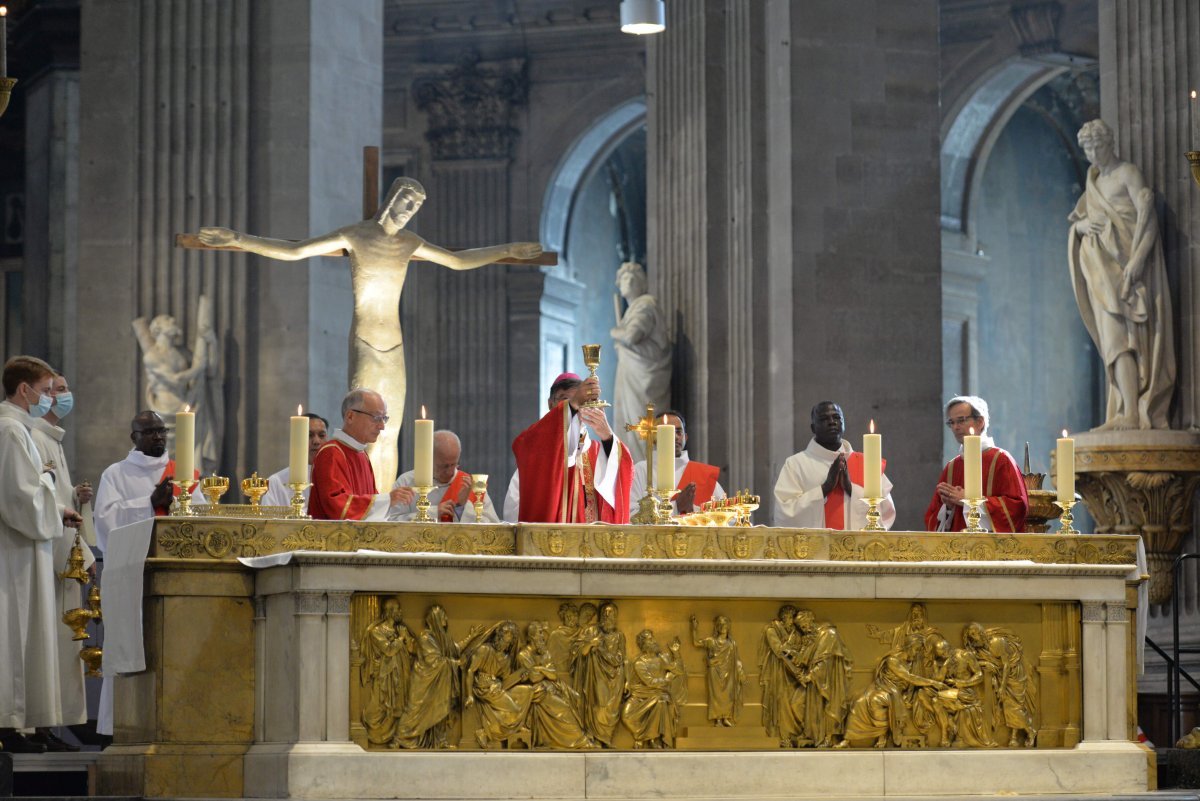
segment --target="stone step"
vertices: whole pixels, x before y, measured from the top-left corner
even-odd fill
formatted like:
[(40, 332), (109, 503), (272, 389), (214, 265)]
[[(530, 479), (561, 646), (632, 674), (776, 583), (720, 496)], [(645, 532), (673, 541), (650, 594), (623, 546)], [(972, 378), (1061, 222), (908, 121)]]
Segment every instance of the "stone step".
[(71, 798), (88, 796), (92, 789), (90, 779), (90, 768), (100, 758), (100, 751), (58, 752), (38, 754), (8, 754), (12, 763), (12, 775), (11, 786), (13, 795), (21, 798), (38, 797)]

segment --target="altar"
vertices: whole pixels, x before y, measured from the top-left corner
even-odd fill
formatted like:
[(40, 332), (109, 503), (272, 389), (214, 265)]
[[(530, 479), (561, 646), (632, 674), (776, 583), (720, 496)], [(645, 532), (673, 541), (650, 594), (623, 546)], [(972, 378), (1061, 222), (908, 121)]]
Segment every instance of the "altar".
[[(826, 530), (612, 526), (377, 524), (199, 517), (163, 518), (129, 527), (106, 568), (105, 607), (116, 679), (116, 740), (98, 763), (100, 793), (163, 797), (366, 798), (727, 798), (1145, 792), (1151, 785), (1152, 755), (1133, 739), (1140, 539), (1122, 535), (1088, 536), (843, 532)], [(608, 729), (600, 736), (592, 728), (586, 680), (574, 677), (584, 702), (547, 665), (542, 672), (574, 701), (559, 715), (584, 722), (576, 747), (555, 746), (533, 721), (553, 689), (495, 668), (495, 687), (480, 693), (484, 651), (537, 656), (538, 632), (571, 632), (575, 642), (620, 642), (625, 671)], [(417, 737), (404, 730), (411, 710), (379, 703), (384, 685), (371, 642), (380, 629), (394, 645), (411, 634), (410, 664), (392, 677), (414, 687), (425, 641), (437, 634), (453, 653), (458, 711)], [(791, 730), (776, 718), (780, 690), (768, 680), (772, 635), (796, 612), (795, 642), (831, 643), (824, 658), (807, 651), (789, 691), (821, 690), (795, 710), (829, 702), (825, 741), (800, 722)], [(716, 641), (737, 666), (737, 704), (713, 716)], [(994, 679), (975, 696), (953, 686), (953, 660), (995, 665)], [(884, 737), (864, 739), (863, 723), (887, 705)], [(818, 676), (832, 663), (846, 679), (843, 693)], [(671, 687), (646, 678), (660, 651)], [(430, 684), (407, 694), (410, 708), (434, 697)], [(909, 676), (910, 686), (886, 690), (888, 669)], [(504, 729), (503, 710), (523, 716)], [(600, 620), (568, 620), (572, 609)], [(659, 718), (634, 715), (662, 708)]]

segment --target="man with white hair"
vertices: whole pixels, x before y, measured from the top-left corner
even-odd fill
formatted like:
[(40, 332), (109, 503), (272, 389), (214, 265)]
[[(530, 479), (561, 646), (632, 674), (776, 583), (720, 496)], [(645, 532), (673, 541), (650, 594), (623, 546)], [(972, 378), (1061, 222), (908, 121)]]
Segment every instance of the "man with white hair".
[[(475, 496), (472, 490), (472, 475), (459, 469), (461, 454), (461, 440), (453, 431), (439, 430), (433, 434), (433, 477), (435, 486), (428, 496), (431, 507), (435, 507), (437, 522), (500, 523), (489, 493), (484, 494), (480, 518), (476, 518), (474, 504)], [(388, 521), (411, 521), (416, 515), (415, 471), (410, 470), (400, 475), (393, 488), (399, 497), (388, 510), (387, 517)]]
[[(1011, 454), (996, 446), (988, 432), (990, 420), (987, 402), (976, 396), (956, 396), (946, 403), (946, 423), (961, 446), (965, 435), (975, 433), (981, 437), (982, 485), (985, 503), (981, 508), (981, 526), (987, 530), (998, 532), (1023, 532), (1028, 508), (1028, 495), (1022, 474)], [(926, 530), (958, 532), (965, 529), (964, 504), (964, 458), (961, 453), (945, 465), (925, 516)]]
[(309, 513), (314, 519), (383, 521), (390, 505), (399, 499), (399, 490), (393, 490), (389, 493), (377, 493), (372, 465), (365, 451), (367, 446), (377, 440), (389, 420), (386, 402), (378, 392), (364, 388), (354, 388), (344, 398), (341, 405), (343, 425), (317, 453), (313, 461)]

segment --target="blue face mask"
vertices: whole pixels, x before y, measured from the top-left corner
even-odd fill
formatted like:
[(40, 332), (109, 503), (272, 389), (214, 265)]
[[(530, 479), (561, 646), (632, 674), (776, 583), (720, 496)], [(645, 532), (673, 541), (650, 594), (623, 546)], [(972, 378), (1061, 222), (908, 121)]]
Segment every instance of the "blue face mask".
[(29, 405), (28, 413), (31, 417), (38, 418), (42, 417), (50, 411), (53, 405), (54, 401), (49, 395), (43, 393), (39, 395), (38, 403)]
[(68, 415), (73, 409), (73, 394), (70, 392), (60, 392), (54, 399), (54, 403), (51, 410), (57, 418), (61, 419)]

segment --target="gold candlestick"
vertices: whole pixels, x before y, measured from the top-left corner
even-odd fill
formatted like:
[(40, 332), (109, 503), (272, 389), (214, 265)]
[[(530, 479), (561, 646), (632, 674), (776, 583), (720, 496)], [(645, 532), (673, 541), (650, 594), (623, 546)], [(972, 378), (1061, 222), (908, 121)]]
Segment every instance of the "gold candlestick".
[(646, 416), (625, 425), (625, 430), (636, 434), (638, 438), (645, 441), (646, 455), (646, 494), (640, 499), (637, 512), (632, 515), (630, 519), (632, 523), (643, 524), (653, 524), (657, 511), (657, 502), (653, 495), (654, 479), (654, 456), (656, 437), (656, 424), (653, 402), (646, 405)]
[(292, 496), (289, 503), (291, 511), (287, 516), (288, 519), (311, 519), (311, 516), (306, 513), (306, 499), (303, 491), (312, 485), (308, 482), (289, 482), (287, 486), (292, 490)]
[[(589, 378), (596, 378), (596, 371), (600, 363), (600, 358), (601, 344), (582, 344), (583, 357), (585, 365), (589, 370)], [(598, 398), (597, 399), (585, 402), (582, 406), (588, 408), (603, 408), (612, 405)]]
[(975, 498), (963, 498), (966, 507), (965, 518), (967, 526), (964, 533), (985, 533), (985, 529), (980, 526), (981, 514), (981, 508), (985, 500), (982, 496)]
[(171, 507), (169, 514), (172, 516), (195, 516), (198, 514), (191, 507), (192, 500), (191, 493), (197, 482), (194, 478), (182, 480), (173, 479), (171, 483), (179, 489), (179, 493)]
[(679, 525), (678, 520), (672, 517), (672, 511), (671, 500), (679, 491), (674, 488), (663, 490), (655, 488), (654, 493), (657, 499), (657, 506), (655, 512), (654, 523), (660, 525)]
[(482, 512), (487, 489), (489, 474), (471, 474), (473, 499), (472, 503), (475, 514), (475, 522), (479, 524), (482, 520)]
[(1076, 502), (1075, 499), (1067, 502), (1057, 500), (1053, 503), (1063, 511), (1060, 517), (1060, 534), (1079, 534), (1080, 532), (1073, 527), (1073, 516), (1071, 511)]
[(867, 523), (863, 530), (866, 531), (883, 531), (885, 530), (880, 521), (881, 514), (878, 507), (883, 498), (868, 497), (864, 499), (867, 504), (867, 510), (866, 515)]
[(429, 493), (433, 490), (433, 486), (415, 486), (414, 489), (418, 495), (416, 505), (417, 515), (413, 518), (413, 522), (420, 522), (431, 523), (436, 521), (429, 515), (429, 511), (431, 504), (428, 498)]

